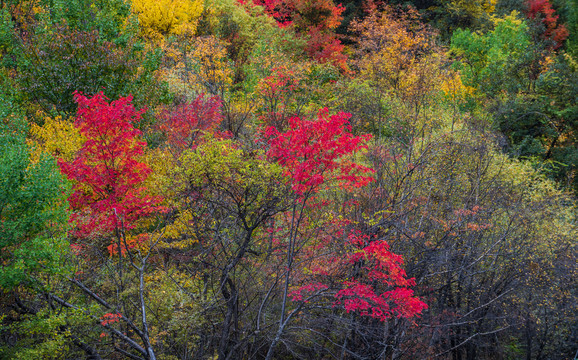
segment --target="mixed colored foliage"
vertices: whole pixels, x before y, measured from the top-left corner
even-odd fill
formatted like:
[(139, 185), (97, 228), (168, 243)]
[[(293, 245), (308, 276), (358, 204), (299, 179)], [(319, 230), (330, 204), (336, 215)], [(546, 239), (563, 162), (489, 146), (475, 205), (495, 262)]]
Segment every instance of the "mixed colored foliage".
[(3, 0), (0, 9), (0, 359), (433, 359), (569, 359), (576, 355), (577, 272), (578, 114), (577, 2), (573, 0), (486, 1), (260, 0)]

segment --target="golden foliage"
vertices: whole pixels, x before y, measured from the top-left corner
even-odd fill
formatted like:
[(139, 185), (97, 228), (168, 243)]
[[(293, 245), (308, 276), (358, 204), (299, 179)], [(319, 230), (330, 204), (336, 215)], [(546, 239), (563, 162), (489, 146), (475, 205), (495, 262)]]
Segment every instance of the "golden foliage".
[(167, 35), (193, 35), (196, 31), (198, 19), (203, 11), (203, 0), (133, 0), (132, 5), (133, 11), (137, 14), (142, 34), (146, 37), (158, 40)]
[[(242, 5), (238, 0), (206, 0), (205, 10), (202, 15), (203, 29), (198, 30), (204, 34), (215, 34), (219, 33), (219, 28), (229, 25), (235, 27), (239, 38), (243, 39), (250, 48), (265, 37), (270, 38), (271, 33), (279, 35), (282, 31), (278, 27), (273, 19), (264, 13), (262, 7), (258, 6)], [(279, 41), (280, 39), (271, 38), (272, 41)]]
[(72, 161), (86, 139), (81, 135), (79, 131), (74, 125), (72, 120), (66, 120), (59, 116), (54, 118), (44, 117), (44, 125), (40, 126), (32, 122), (30, 131), (33, 138), (37, 141), (38, 145), (36, 153), (32, 155), (35, 159), (39, 151), (51, 154), (57, 158), (61, 158), (66, 161)]
[(445, 78), (444, 78), (441, 84), (440, 89), (448, 101), (453, 104), (461, 104), (466, 100), (474, 96), (475, 92), (475, 88), (465, 85), (463, 82), (459, 72), (453, 71)]
[(217, 89), (230, 86), (232, 83), (233, 71), (227, 59), (226, 43), (214, 36), (196, 38), (193, 44), (192, 55), (194, 63), (195, 73), (199, 82), (203, 84), (212, 93), (217, 93)]
[(446, 8), (452, 13), (463, 13), (473, 18), (479, 18), (493, 14), (498, 0), (454, 0), (446, 3)]
[(214, 95), (222, 95), (223, 91), (229, 88), (233, 81), (233, 69), (228, 59), (226, 42), (214, 36), (205, 36), (196, 38), (190, 42), (180, 42), (166, 43), (162, 46), (165, 53), (165, 60), (162, 71), (162, 76), (167, 82), (172, 92), (184, 97), (191, 97), (196, 94), (208, 92)]
[(359, 36), (357, 47), (357, 59), (356, 64), (362, 79), (369, 81), (376, 87), (382, 90), (391, 90), (404, 102), (422, 101), (423, 94), (428, 94), (438, 86), (444, 75), (441, 71), (445, 58), (435, 43), (436, 34), (419, 21), (419, 14), (413, 8), (405, 12), (394, 11), (392, 7), (385, 7), (382, 12), (372, 12), (363, 22), (354, 22), (352, 28)]

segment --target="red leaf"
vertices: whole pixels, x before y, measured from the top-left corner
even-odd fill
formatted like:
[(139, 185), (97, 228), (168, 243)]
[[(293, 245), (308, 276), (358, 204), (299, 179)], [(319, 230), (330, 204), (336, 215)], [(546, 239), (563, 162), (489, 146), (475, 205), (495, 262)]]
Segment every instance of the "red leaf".
[(58, 161), (61, 170), (69, 179), (74, 181), (73, 192), (69, 199), (72, 209), (76, 211), (71, 215), (71, 222), (75, 222), (77, 227), (74, 235), (80, 238), (85, 238), (95, 233), (107, 234), (120, 227), (132, 229), (138, 219), (164, 209), (160, 206), (161, 198), (145, 195), (141, 185), (152, 171), (148, 166), (138, 160), (146, 144), (138, 139), (140, 131), (133, 127), (133, 123), (138, 122), (143, 111), (136, 111), (131, 102), (131, 96), (109, 103), (107, 98), (101, 93), (89, 98), (76, 91), (74, 98), (79, 105), (75, 124), (87, 140), (72, 162)]

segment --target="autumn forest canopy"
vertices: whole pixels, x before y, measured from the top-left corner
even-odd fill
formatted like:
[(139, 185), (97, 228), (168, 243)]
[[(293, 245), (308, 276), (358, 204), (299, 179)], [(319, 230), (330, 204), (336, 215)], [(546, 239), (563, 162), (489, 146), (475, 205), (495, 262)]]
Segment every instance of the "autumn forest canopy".
[(440, 359), (463, 360), (485, 359), (574, 360), (578, 350), (577, 196), (578, 192), (578, 0), (413, 0), (59, 0), (0, 0), (0, 359), (135, 359), (139, 360), (214, 359)]

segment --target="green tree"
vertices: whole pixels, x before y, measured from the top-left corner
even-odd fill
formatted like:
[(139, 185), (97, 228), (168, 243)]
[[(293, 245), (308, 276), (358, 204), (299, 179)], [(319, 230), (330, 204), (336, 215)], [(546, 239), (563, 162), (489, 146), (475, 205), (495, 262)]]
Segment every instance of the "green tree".
[(564, 185), (578, 192), (578, 181), (576, 174), (578, 163), (578, 77), (577, 67), (570, 56), (558, 56), (536, 80), (535, 91), (525, 94), (519, 94), (499, 104), (496, 108), (496, 125), (505, 136), (508, 141), (507, 151), (511, 154), (518, 157), (530, 158), (549, 175)]
[(25, 126), (22, 118), (3, 104), (0, 111), (0, 248), (2, 248), (0, 278), (0, 288), (13, 289), (21, 285), (32, 286), (36, 284), (35, 277), (63, 272), (62, 257), (67, 251), (67, 243), (64, 237), (64, 229), (68, 215), (66, 198), (67, 186), (57, 169), (54, 159), (45, 154), (36, 162), (30, 162), (30, 150), (25, 141)]
[(130, 17), (130, 4), (124, 0), (102, 0), (98, 1), (90, 0), (53, 0), (44, 6), (44, 11), (40, 12), (39, 17), (42, 21), (54, 25), (65, 22), (71, 28), (81, 31), (90, 31), (97, 30), (101, 39), (118, 43), (125, 42), (132, 36), (135, 29), (134, 22)]
[(495, 97), (504, 92), (511, 93), (516, 93), (521, 90), (530, 90), (532, 83), (528, 75), (534, 62), (531, 41), (526, 23), (519, 19), (514, 11), (513, 13), (503, 18), (493, 18), (494, 28), (485, 34), (481, 34), (467, 30), (458, 29), (454, 33), (451, 40), (451, 51), (457, 58), (456, 66), (461, 72), (466, 85), (475, 87), (488, 97)]
[(568, 23), (568, 27), (569, 35), (567, 42), (567, 47), (570, 54), (576, 58), (578, 57), (578, 0), (567, 0), (566, 3)]

